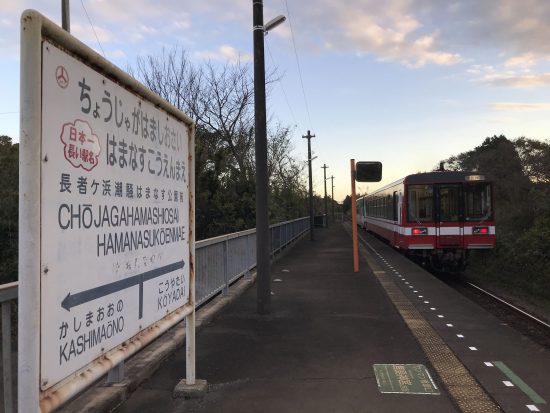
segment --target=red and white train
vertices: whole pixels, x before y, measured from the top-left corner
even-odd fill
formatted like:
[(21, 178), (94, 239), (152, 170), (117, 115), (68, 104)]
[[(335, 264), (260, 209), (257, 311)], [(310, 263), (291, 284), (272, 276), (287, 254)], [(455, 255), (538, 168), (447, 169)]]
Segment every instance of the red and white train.
[(357, 199), (357, 222), (359, 226), (384, 238), (393, 246), (421, 259), (437, 271), (459, 271), (464, 269), (469, 249), (493, 249), (496, 240), (492, 190), (492, 186), (483, 175), (475, 173), (446, 171), (409, 175), (370, 194)]

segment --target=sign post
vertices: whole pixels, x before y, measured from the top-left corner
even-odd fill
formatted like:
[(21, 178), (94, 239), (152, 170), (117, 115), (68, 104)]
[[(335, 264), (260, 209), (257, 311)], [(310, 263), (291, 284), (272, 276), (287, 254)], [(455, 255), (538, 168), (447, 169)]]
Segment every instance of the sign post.
[(352, 191), (351, 200), (352, 229), (353, 249), (353, 258), (354, 272), (359, 272), (358, 247), (357, 219), (356, 197), (355, 174), (355, 160), (351, 158), (350, 162), (351, 174), (351, 193)]
[(352, 192), (351, 199), (352, 227), (353, 248), (354, 262), (354, 272), (359, 272), (358, 247), (357, 220), (356, 192), (355, 181), (362, 182), (379, 182), (382, 177), (382, 163), (377, 161), (359, 162), (355, 163), (354, 159), (350, 159), (351, 173), (351, 188)]
[(19, 269), (20, 282), (19, 365), (19, 411), (51, 411), (187, 316), (188, 347), (187, 382), (194, 383), (194, 126), (188, 117), (35, 11), (27, 11), (22, 15), (21, 102), (20, 238)]

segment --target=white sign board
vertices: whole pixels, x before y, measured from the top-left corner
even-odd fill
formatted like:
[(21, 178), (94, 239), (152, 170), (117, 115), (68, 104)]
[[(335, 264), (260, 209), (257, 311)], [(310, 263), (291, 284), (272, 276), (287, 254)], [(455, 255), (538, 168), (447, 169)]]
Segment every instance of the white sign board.
[(189, 298), (190, 239), (189, 216), (189, 130), (187, 125), (122, 87), (48, 41), (42, 43), (41, 246), (40, 384), (42, 391), (52, 386), (188, 302)]

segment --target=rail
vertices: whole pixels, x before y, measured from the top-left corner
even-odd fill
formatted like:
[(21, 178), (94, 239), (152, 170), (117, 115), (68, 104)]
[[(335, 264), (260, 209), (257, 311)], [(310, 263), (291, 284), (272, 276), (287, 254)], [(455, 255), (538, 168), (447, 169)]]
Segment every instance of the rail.
[[(252, 229), (195, 242), (196, 286), (196, 306), (200, 306), (219, 293), (226, 294), (231, 284), (241, 277), (249, 273), (256, 265), (256, 230)], [(14, 404), (16, 384), (13, 373), (14, 369), (14, 359), (12, 349), (12, 318), (16, 317), (12, 312), (18, 297), (18, 282), (0, 284), (0, 296), (2, 328), (2, 367), (3, 389), (3, 412), (10, 413), (15, 411)], [(309, 217), (306, 217), (277, 224), (270, 226), (271, 256), (274, 257), (277, 253), (309, 231)]]

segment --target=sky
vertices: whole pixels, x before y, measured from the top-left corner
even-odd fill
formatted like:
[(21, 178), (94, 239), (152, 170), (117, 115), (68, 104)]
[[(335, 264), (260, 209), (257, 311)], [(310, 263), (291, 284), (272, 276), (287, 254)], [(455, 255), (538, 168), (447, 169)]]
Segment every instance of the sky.
[[(307, 140), (301, 138), (309, 130), (316, 136), (312, 140), (314, 192), (322, 196), (324, 192), (322, 165), (327, 164), (327, 177), (334, 176), (334, 198), (340, 202), (350, 191), (350, 160), (383, 162), (383, 178), (381, 183), (358, 184), (358, 192), (369, 192), (411, 173), (430, 171), (442, 160), (480, 145), (486, 137), (503, 134), (511, 139), (523, 136), (542, 140), (550, 138), (550, 3), (546, 0), (448, 0), (304, 0), (264, 0), (264, 22), (282, 13), (288, 19), (265, 36), (267, 71), (275, 67), (281, 80), (272, 85), (267, 104), (270, 120), (292, 128), (293, 156), (305, 162), (307, 158)], [(182, 47), (196, 63), (208, 61), (233, 64), (238, 60), (252, 63), (252, 0), (156, 0), (72, 0), (71, 5), (71, 34), (123, 69), (135, 65), (138, 56), (157, 55), (162, 48)], [(20, 17), (23, 10), (33, 8), (61, 25), (61, 2), (49, 0), (0, 0), (0, 133), (19, 141), (19, 45)]]

